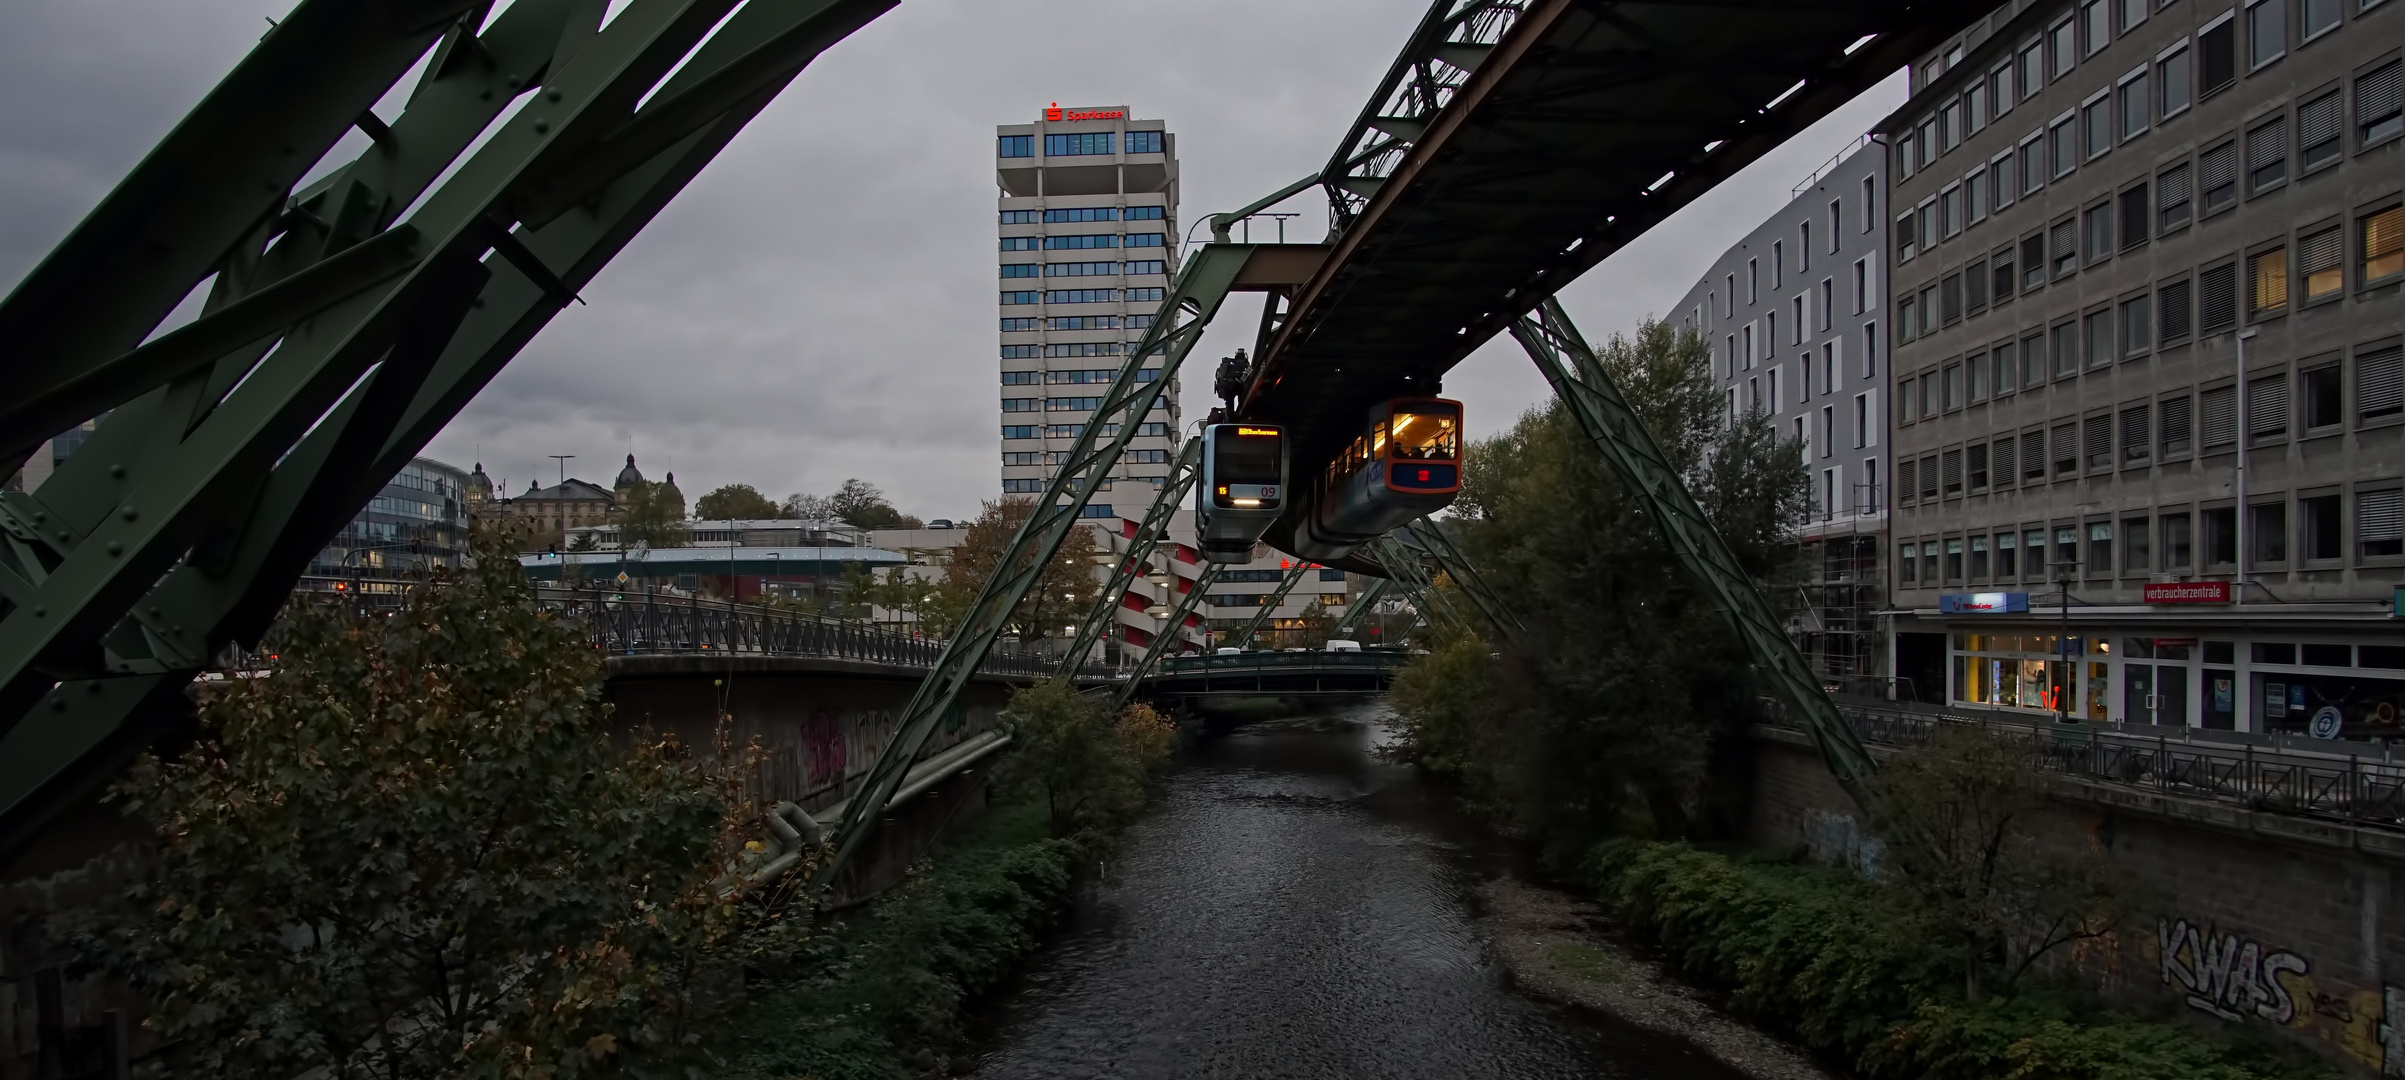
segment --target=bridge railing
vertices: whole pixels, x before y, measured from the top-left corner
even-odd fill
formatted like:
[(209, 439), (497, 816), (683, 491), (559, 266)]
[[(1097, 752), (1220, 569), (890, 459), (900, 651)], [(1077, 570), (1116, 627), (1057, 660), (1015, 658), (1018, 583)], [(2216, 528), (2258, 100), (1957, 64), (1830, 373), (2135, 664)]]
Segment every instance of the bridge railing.
[[(597, 592), (564, 588), (537, 588), (538, 601), (582, 627), (597, 648), (609, 655), (710, 654), (827, 658), (923, 668), (931, 666), (943, 648), (943, 641), (806, 613), (781, 611), (749, 605), (654, 593)], [(978, 670), (996, 674), (1043, 676), (1053, 673), (1058, 659), (1036, 651), (996, 648), (990, 651)], [(1088, 665), (1079, 675), (1109, 677), (1110, 668)]]
[[(1863, 742), (1892, 747), (1925, 746), (1944, 725), (1970, 725), (2025, 747), (2032, 767), (2081, 780), (2243, 806), (2248, 809), (2388, 829), (2405, 829), (2405, 764), (2386, 743), (2316, 740), (2146, 725), (2072, 724), (1956, 710), (1911, 709), (1840, 702), (1840, 712)], [(1803, 730), (1782, 708), (1770, 708), (1772, 726)]]

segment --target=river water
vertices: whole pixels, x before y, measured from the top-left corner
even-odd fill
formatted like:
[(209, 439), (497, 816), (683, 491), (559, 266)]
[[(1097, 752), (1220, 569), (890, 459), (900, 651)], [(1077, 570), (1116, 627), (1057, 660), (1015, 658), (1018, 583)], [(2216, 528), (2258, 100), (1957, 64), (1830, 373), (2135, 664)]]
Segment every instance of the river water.
[(1172, 774), (1156, 809), (1129, 832), (1104, 882), (1084, 891), (1055, 937), (982, 1013), (976, 1075), (986, 1079), (1341, 1077), (1345, 1078), (1584, 1077), (1734, 1080), (1739, 1075), (1684, 1043), (1511, 992), (1482, 946), (1471, 909), (1474, 888), (1519, 864), (1520, 854), (1461, 812), (1447, 794), (1373, 752), (1389, 736), (1382, 705), (1368, 704), (1319, 715), (1262, 722), (1202, 742)]

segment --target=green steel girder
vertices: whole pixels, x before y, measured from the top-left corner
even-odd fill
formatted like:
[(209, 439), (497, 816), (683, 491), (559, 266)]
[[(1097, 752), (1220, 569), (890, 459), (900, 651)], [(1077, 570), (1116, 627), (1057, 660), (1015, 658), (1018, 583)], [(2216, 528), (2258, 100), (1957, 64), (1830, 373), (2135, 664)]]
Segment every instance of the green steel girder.
[(1858, 803), (1868, 805), (1867, 783), (1876, 770), (1876, 762), (1830, 701), (1817, 677), (1777, 620), (1771, 607), (1673, 468), (1650, 432), (1573, 325), (1556, 298), (1547, 297), (1531, 315), (1521, 317), (1510, 331), (1532, 358), (1605, 460), (1645, 507), (1674, 556), (1714, 600), (1762, 674), (1805, 723), (1832, 774)]
[(1300, 559), (1272, 593), (1266, 597), (1258, 612), (1225, 644), (1233, 647), (1242, 648), (1249, 644), (1260, 629), (1269, 619), (1307, 572), (1316, 568), (1315, 564)]
[(1064, 677), (1074, 675), (1094, 646), (1110, 630), (1130, 585), (1146, 566), (1197, 479), (1203, 441), (1199, 436), (1187, 439), (1122, 558), (1118, 560), (1094, 606), (1083, 621), (1068, 651), (1063, 656), (1059, 674)]
[[(1118, 462), (1141, 422), (1163, 393), (1236, 282), (1256, 245), (1214, 243), (1198, 247), (1185, 261), (1156, 318), (1118, 374), (1017, 532), (955, 631), (901, 713), (893, 736), (885, 744), (858, 792), (848, 801), (836, 834), (834, 855), (820, 867), (819, 885), (828, 885), (872, 830), (930, 736), (1003, 629), (1009, 617), (1079, 521), (1084, 507)], [(1151, 382), (1137, 381), (1144, 358), (1165, 353), (1163, 364)], [(1111, 417), (1122, 417), (1114, 436), (1101, 436)]]
[(1124, 707), (1161, 659), (1175, 651), (1182, 640), (1186, 621), (1202, 601), (1221, 569), (1221, 564), (1207, 563), (1165, 618), (1162, 628), (1155, 634), (1144, 655), (1114, 692), (1113, 711)]
[[(0, 851), (12, 848), (180, 715), (183, 686), (229, 643), (256, 640), (308, 559), (823, 48), (891, 7), (894, 0), (753, 0), (731, 15), (736, 0), (635, 0), (604, 28), (595, 0), (520, 0), (479, 30), (486, 6), (306, 0), (0, 307), (0, 322), (43, 342), (0, 371), (8, 425), (67, 417), (33, 436), (112, 408), (110, 417), (40, 490), (0, 498)], [(287, 200), (286, 186), (354, 122), (374, 139), (363, 155)], [(364, 113), (431, 44), (436, 52), (402, 115), (388, 124)], [(218, 275), (200, 319), (134, 347), (200, 279)], [(528, 191), (581, 191), (573, 208), (533, 225), (514, 208)], [(361, 39), (322, 64), (328, 24)], [(596, 145), (622, 148), (605, 166), (578, 154)], [(476, 145), (520, 95), (533, 99)], [(425, 16), (361, 18), (361, 8)]]
[(1419, 549), (1403, 542), (1392, 532), (1368, 545), (1373, 557), (1432, 624), (1440, 618), (1464, 630), (1474, 630), (1476, 624), (1441, 590), (1437, 589), (1427, 570), (1426, 557)]
[(1331, 631), (1331, 637), (1342, 639), (1353, 639), (1360, 624), (1370, 613), (1374, 607), (1396, 584), (1391, 578), (1375, 578), (1360, 594), (1354, 597), (1346, 614)]
[(1507, 638), (1516, 636), (1524, 630), (1524, 626), (1488, 585), (1467, 557), (1444, 531), (1440, 523), (1426, 518), (1405, 524), (1393, 534), (1399, 542), (1424, 554), (1437, 563), (1465, 596), (1478, 608), (1490, 625)]

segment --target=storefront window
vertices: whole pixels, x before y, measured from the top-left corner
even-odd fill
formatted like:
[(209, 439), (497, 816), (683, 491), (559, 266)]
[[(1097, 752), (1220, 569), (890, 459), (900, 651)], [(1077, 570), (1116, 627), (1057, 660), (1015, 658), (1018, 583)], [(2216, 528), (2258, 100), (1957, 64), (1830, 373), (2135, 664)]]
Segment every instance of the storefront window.
[(2053, 659), (2059, 639), (2053, 635), (1972, 634), (1956, 636), (1953, 669), (1956, 700), (1962, 703), (2053, 712), (2058, 705), (2056, 689), (2071, 668)]

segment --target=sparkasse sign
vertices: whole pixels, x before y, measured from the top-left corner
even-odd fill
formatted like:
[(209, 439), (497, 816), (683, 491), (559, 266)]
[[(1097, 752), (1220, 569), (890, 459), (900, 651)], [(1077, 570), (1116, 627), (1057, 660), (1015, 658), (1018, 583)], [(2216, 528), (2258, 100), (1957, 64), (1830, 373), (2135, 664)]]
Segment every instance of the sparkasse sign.
[(1044, 111), (1044, 119), (1049, 122), (1104, 120), (1124, 119), (1126, 115), (1125, 109), (1064, 109), (1054, 102)]
[(2230, 603), (2232, 598), (2231, 583), (2226, 581), (2146, 584), (2143, 589), (2143, 601), (2148, 604), (2216, 603)]

